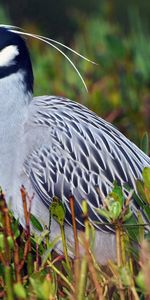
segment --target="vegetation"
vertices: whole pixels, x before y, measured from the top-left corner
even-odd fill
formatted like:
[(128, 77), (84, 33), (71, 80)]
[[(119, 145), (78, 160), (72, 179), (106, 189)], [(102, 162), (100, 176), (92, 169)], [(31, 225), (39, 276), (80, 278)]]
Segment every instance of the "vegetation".
[[(143, 169), (143, 181), (137, 181), (137, 187), (140, 198), (130, 192), (126, 200), (121, 189), (116, 182), (112, 191), (105, 200), (103, 209), (97, 209), (98, 213), (105, 217), (106, 223), (113, 227), (116, 235), (116, 244), (117, 262), (108, 261), (107, 266), (99, 266), (93, 255), (94, 235), (95, 231), (88, 218), (88, 207), (85, 199), (82, 204), (83, 212), (85, 223), (85, 232), (77, 233), (74, 208), (74, 198), (70, 197), (70, 205), (72, 213), (72, 219), (74, 235), (75, 258), (71, 259), (68, 255), (68, 247), (66, 242), (64, 229), (65, 209), (59, 199), (55, 197), (54, 198), (50, 208), (50, 221), (53, 216), (61, 228), (61, 237), (57, 236), (54, 240), (49, 240), (50, 228), (43, 228), (37, 219), (27, 209), (27, 194), (24, 188), (21, 189), (22, 198), (26, 223), (26, 228), (22, 229), (19, 224), (19, 221), (14, 219), (12, 214), (8, 210), (2, 190), (0, 194), (0, 298), (11, 300), (16, 299), (38, 299), (42, 300), (55, 299), (75, 299), (80, 300), (87, 299), (149, 299), (150, 293), (149, 279), (150, 277), (150, 250), (149, 243), (150, 235), (145, 229), (149, 227), (150, 205), (150, 168)], [(149, 224), (144, 223), (141, 213), (139, 212), (137, 218), (133, 217), (130, 205), (134, 198), (141, 207), (147, 218)], [(64, 250), (64, 256), (54, 253), (54, 248), (60, 238), (62, 238)], [(31, 223), (36, 233), (31, 236), (29, 223)], [(81, 256), (80, 254), (79, 239), (84, 251)]]

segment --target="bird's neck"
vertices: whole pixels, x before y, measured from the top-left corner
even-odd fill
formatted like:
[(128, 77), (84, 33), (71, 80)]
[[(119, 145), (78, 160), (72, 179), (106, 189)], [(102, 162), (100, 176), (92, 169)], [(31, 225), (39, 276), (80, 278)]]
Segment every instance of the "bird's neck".
[[(6, 126), (6, 122), (10, 122), (8, 121), (13, 118), (17, 118), (23, 114), (24, 114), (24, 110), (27, 109), (28, 105), (32, 98), (32, 95), (26, 91), (24, 83), (24, 74), (20, 72), (18, 72), (3, 78), (0, 81), (0, 125), (1, 125), (3, 119)], [(19, 114), (18, 116), (16, 115)]]
[(25, 91), (23, 83), (23, 76), (18, 73), (11, 75), (0, 80), (0, 186), (6, 186), (6, 182), (11, 185), (11, 180), (15, 173), (15, 171), (18, 172), (17, 167), (18, 169), (18, 161), (20, 160), (21, 152), (22, 137), (24, 136), (24, 127), (28, 117), (28, 105), (31, 100), (31, 94), (25, 94)]
[(23, 76), (20, 72), (11, 75), (0, 80), (0, 155), (1, 153), (1, 148), (5, 146), (6, 152), (9, 147), (6, 147), (8, 143), (12, 147), (17, 141), (22, 133), (23, 128), (25, 123), (28, 116), (28, 111), (29, 103), (31, 100), (31, 94), (25, 92), (23, 81)]

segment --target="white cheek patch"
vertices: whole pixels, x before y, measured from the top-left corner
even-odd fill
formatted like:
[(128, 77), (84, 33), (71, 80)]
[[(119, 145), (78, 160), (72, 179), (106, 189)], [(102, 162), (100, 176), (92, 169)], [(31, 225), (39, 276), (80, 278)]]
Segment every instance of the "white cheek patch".
[(0, 51), (0, 67), (7, 67), (14, 64), (14, 60), (15, 58), (19, 53), (18, 47), (14, 45), (11, 45), (6, 47)]

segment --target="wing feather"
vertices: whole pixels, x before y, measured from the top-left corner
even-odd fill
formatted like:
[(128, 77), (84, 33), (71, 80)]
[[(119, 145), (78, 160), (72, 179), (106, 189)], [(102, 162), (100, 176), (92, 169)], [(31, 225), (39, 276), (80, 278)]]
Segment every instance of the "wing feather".
[[(103, 199), (111, 190), (114, 180), (117, 180), (122, 187), (127, 182), (131, 188), (135, 188), (135, 179), (141, 178), (142, 169), (146, 166), (150, 166), (150, 158), (146, 155), (109, 123), (100, 118), (83, 106), (64, 98), (52, 97), (44, 96), (46, 97), (38, 97), (34, 99), (30, 106), (30, 129), (28, 134), (32, 136), (32, 126), (34, 129), (35, 140), (36, 138), (36, 131), (35, 126), (42, 126), (46, 128), (47, 138), (41, 146), (34, 148), (28, 156), (24, 164), (26, 172), (30, 179), (35, 189), (47, 207), (49, 207), (53, 197), (57, 196), (62, 200), (66, 207), (67, 212), (66, 217), (66, 222), (71, 223), (71, 214), (69, 204), (69, 197), (74, 194), (75, 200), (75, 206), (76, 218), (79, 228), (83, 228), (83, 221), (81, 204), (83, 199), (87, 200), (89, 208), (89, 217), (98, 229), (106, 231), (112, 229), (107, 226), (101, 226), (106, 220), (98, 215), (95, 208), (101, 207), (103, 203)], [(100, 193), (96, 192), (98, 187)], [(39, 134), (39, 130), (37, 130), (37, 135)]]

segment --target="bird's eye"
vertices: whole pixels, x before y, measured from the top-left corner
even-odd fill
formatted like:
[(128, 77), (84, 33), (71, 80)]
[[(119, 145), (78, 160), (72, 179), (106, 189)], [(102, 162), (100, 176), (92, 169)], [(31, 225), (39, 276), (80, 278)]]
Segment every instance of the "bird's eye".
[(17, 46), (13, 45), (10, 45), (6, 47), (1, 50), (0, 51), (0, 67), (7, 67), (12, 65), (16, 62), (14, 60), (17, 55), (19, 55), (19, 51)]

